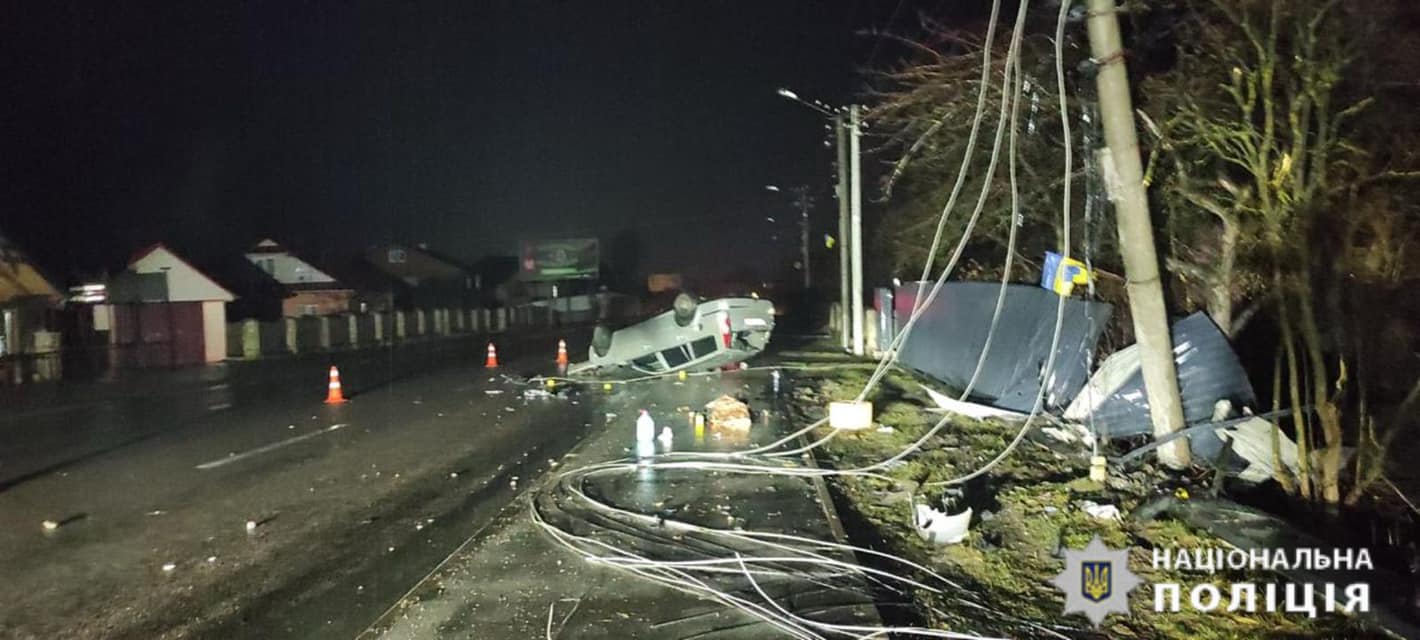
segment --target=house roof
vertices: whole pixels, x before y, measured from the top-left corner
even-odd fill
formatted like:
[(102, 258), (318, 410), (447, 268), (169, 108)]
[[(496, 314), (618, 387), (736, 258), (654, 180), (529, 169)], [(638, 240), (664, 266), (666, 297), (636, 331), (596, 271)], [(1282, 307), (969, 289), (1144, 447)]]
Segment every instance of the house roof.
[(247, 250), (247, 253), (259, 253), (286, 254), (291, 253), (287, 249), (272, 239), (266, 238)]
[(31, 260), (28, 255), (12, 244), (4, 237), (0, 235), (0, 303), (23, 297), (41, 296), (57, 299), (62, 297), (60, 292)]
[[(371, 248), (365, 252), (365, 258), (380, 271), (401, 278), (411, 278), (417, 280), (442, 280), (466, 277), (470, 271), (456, 260), (433, 252), (424, 247), (414, 247), (399, 245), (386, 245)], [(402, 261), (391, 261), (390, 256), (395, 251), (403, 251)]]
[(127, 265), (131, 270), (135, 264), (148, 257), (161, 251), (166, 253), (181, 265), (187, 267), (197, 276), (229, 297), (235, 298), (236, 294), (229, 288), (220, 283), (205, 271), (199, 268), (168, 247), (163, 243), (159, 242), (149, 246), (134, 254)]

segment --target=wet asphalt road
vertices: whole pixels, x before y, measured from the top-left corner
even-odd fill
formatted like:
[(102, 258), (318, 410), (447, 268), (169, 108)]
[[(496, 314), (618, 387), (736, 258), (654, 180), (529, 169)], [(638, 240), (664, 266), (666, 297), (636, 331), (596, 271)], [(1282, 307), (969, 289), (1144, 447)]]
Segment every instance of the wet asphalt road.
[[(522, 399), (522, 389), (483, 369), (481, 340), (451, 339), (416, 346), (140, 375), (114, 382), (37, 386), (0, 392), (0, 568), (0, 638), (150, 638), (175, 637), (350, 638), (374, 621), (462, 542), (490, 520), (582, 437), (591, 422), (589, 404), (573, 398), (553, 402)], [(552, 334), (501, 339), (502, 373), (549, 373), (555, 338)], [(323, 405), (325, 368), (339, 363), (351, 402), (336, 406)], [(574, 353), (586, 348), (578, 335), (568, 335)], [(61, 524), (46, 532), (45, 520)]]

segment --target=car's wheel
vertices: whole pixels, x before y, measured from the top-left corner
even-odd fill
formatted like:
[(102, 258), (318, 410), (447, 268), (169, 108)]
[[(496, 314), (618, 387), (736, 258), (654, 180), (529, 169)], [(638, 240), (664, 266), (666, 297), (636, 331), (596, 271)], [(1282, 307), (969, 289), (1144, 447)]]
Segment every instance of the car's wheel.
[(682, 292), (676, 296), (672, 306), (674, 317), (676, 324), (682, 327), (688, 326), (694, 318), (698, 303), (694, 296), (688, 293)]
[(594, 329), (591, 344), (593, 352), (598, 356), (602, 357), (606, 356), (609, 351), (612, 341), (613, 333), (607, 326), (598, 324)]

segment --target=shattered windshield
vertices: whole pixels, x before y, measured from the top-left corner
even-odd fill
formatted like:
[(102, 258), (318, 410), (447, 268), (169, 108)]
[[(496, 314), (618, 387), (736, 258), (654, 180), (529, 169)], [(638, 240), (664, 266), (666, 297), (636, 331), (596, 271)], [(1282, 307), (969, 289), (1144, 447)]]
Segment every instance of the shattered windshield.
[(1420, 638), (1420, 475), (1413, 466), (1420, 393), (1420, 3), (1403, 0), (978, 0), (625, 2), (308, 2), (124, 3), (60, 0), (13, 5), (0, 23), (6, 93), (0, 113), (0, 638), (522, 639), (949, 638)]

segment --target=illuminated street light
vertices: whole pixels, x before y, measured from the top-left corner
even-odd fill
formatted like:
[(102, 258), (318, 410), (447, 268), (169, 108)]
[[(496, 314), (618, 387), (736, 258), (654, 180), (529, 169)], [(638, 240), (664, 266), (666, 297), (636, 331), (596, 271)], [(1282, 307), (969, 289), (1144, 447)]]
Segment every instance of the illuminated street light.
[(782, 87), (776, 90), (778, 95), (818, 112), (831, 120), (838, 146), (838, 198), (840, 205), (839, 227), (840, 273), (840, 314), (843, 348), (858, 356), (865, 353), (864, 337), (863, 280), (861, 201), (861, 177), (859, 144), (862, 126), (859, 105), (834, 108), (815, 100), (809, 101), (802, 98), (794, 91)]

